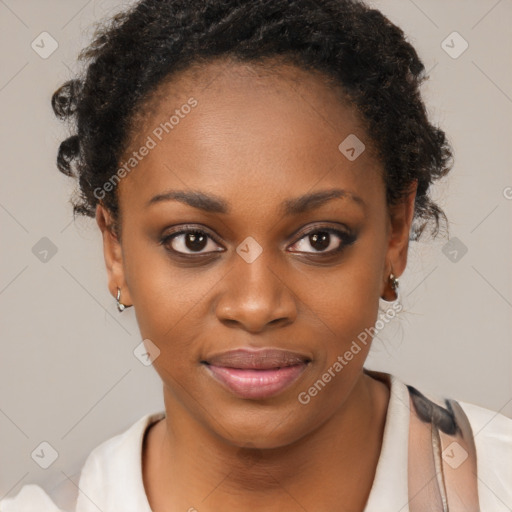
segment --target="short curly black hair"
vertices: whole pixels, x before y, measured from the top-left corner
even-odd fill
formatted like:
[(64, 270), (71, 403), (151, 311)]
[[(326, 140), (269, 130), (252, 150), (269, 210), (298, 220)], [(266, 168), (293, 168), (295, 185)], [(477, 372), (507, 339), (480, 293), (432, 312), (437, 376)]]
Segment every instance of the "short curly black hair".
[[(453, 159), (451, 147), (444, 132), (430, 123), (419, 89), (426, 76), (424, 65), (400, 28), (391, 23), (382, 13), (357, 0), (143, 0), (96, 26), (92, 43), (81, 51), (78, 59), (87, 62), (82, 75), (63, 84), (52, 96), (52, 106), (56, 115), (73, 123), (74, 134), (62, 142), (58, 151), (57, 166), (64, 174), (78, 178), (79, 191), (73, 202), (74, 214), (93, 216), (99, 200), (93, 192), (116, 173), (121, 155), (129, 144), (133, 121), (143, 104), (160, 85), (191, 65), (223, 58), (231, 58), (241, 62), (262, 62), (266, 59), (277, 58), (306, 70), (319, 72), (337, 84), (360, 114), (384, 168), (387, 204), (392, 205), (404, 198), (413, 182), (418, 182), (413, 225), (409, 239), (417, 241), (430, 221), (434, 222), (433, 237), (437, 236), (442, 219), (448, 228), (446, 214), (427, 194), (431, 183), (449, 173)], [(115, 186), (101, 201), (115, 219), (119, 218), (118, 199)]]

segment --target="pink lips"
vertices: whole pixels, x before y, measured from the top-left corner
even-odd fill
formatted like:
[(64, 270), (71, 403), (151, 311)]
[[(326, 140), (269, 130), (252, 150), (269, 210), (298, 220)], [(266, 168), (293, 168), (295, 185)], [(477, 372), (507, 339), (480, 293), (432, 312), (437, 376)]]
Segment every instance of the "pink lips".
[(212, 356), (205, 361), (205, 366), (212, 376), (239, 397), (249, 399), (259, 399), (268, 398), (281, 392), (297, 380), (306, 368), (310, 360), (307, 356), (298, 353), (275, 349), (239, 349)]

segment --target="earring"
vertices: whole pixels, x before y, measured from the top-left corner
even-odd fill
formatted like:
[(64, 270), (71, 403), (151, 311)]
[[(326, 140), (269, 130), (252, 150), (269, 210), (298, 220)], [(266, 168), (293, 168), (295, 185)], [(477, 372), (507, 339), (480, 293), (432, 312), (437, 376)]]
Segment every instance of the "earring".
[(396, 303), (397, 304), (401, 302), (401, 298), (399, 290), (399, 281), (397, 277), (391, 272), (389, 278), (389, 280), (391, 287), (395, 293), (395, 298), (391, 300), (388, 300), (383, 297), (379, 297), (379, 301), (384, 308), (380, 309), (386, 309), (390, 306)]
[(395, 299), (395, 301), (398, 297), (398, 293), (399, 281), (397, 277), (392, 273), (390, 273), (389, 279), (393, 290), (397, 296)]
[(120, 288), (117, 288), (117, 295), (116, 300), (117, 304), (117, 308), (119, 312), (123, 312), (125, 310), (126, 306), (120, 302), (121, 292)]

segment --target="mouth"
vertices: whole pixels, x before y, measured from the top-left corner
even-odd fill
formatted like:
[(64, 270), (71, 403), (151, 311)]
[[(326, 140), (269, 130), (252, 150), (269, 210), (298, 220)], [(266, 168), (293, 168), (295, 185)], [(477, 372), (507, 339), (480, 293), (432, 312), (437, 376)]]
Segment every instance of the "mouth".
[(311, 361), (309, 357), (299, 353), (275, 349), (239, 349), (215, 355), (201, 362), (207, 370), (209, 375), (222, 385), (226, 389), (238, 397), (246, 399), (260, 399), (269, 398), (282, 392), (293, 384), (304, 372)]

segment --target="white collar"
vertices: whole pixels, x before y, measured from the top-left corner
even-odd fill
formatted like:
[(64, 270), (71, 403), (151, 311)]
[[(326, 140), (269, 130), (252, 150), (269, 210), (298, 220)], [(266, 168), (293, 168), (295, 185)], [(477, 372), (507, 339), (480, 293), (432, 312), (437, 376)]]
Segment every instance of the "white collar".
[(370, 375), (386, 381), (390, 389), (390, 396), (383, 436), (381, 451), (377, 465), (374, 481), (367, 502), (364, 512), (409, 512), (408, 501), (408, 457), (409, 423), (410, 418), (409, 395), (407, 387), (397, 376), (365, 369)]
[(142, 472), (142, 445), (145, 433), (148, 427), (165, 416), (165, 411), (160, 411), (143, 416), (126, 431), (103, 442), (90, 453), (83, 467), (78, 485), (80, 490), (77, 501), (76, 512), (90, 512), (122, 510), (124, 512), (152, 512), (144, 488)]

